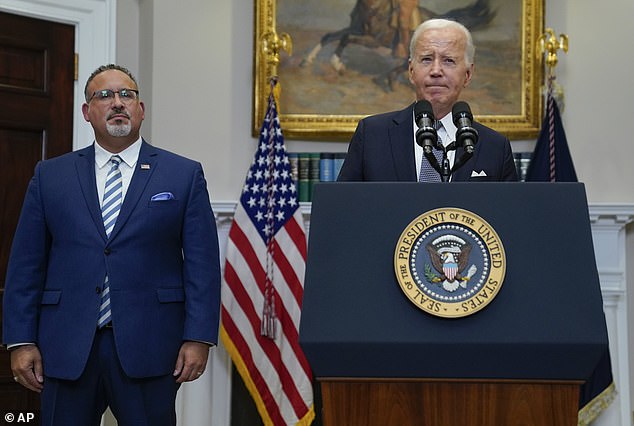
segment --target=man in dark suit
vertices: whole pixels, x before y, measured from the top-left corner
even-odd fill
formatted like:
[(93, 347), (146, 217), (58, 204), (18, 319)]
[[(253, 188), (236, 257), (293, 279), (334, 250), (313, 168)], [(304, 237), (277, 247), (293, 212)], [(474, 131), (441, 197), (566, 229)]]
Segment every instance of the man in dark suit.
[(205, 370), (209, 348), (217, 342), (219, 315), (220, 273), (217, 233), (201, 164), (149, 145), (138, 135), (145, 112), (135, 79), (126, 68), (111, 64), (98, 68), (87, 81), (82, 112), (95, 131), (95, 145), (39, 163), (28, 188), (10, 256), (4, 299), (3, 338), (11, 352), (11, 366), (16, 381), (41, 395), (42, 425), (98, 425), (105, 409), (109, 406), (121, 425), (176, 425), (175, 396), (181, 383), (197, 379)]
[[(456, 127), (452, 119), (452, 108), (457, 101), (463, 88), (468, 85), (473, 75), (475, 50), (471, 35), (467, 28), (457, 22), (443, 19), (433, 19), (423, 22), (415, 31), (411, 40), (408, 72), (410, 81), (415, 87), (416, 99), (429, 101), (432, 105), (434, 116), (442, 124), (438, 129), (439, 140), (446, 146), (455, 141)], [(338, 181), (440, 181), (440, 175), (432, 169), (421, 148), (416, 144), (415, 135), (418, 128), (414, 120), (414, 103), (402, 110), (368, 117), (360, 121), (350, 143), (345, 161), (338, 177)], [(479, 139), (472, 157), (451, 175), (451, 181), (518, 181), (509, 141), (506, 137), (478, 123), (473, 123), (473, 127), (479, 132)], [(462, 157), (464, 151), (462, 147), (447, 153), (451, 167)]]

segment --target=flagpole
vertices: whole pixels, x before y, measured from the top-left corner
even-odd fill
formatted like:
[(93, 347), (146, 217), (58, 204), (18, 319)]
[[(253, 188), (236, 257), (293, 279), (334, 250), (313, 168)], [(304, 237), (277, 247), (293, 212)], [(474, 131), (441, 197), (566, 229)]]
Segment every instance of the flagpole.
[(568, 51), (569, 37), (565, 34), (560, 34), (558, 39), (553, 29), (547, 28), (545, 33), (544, 33), (538, 38), (536, 51), (538, 56), (541, 59), (545, 54), (546, 77), (547, 91), (547, 95), (552, 96), (554, 95), (554, 90), (557, 89), (563, 97), (563, 90), (555, 84), (555, 68), (558, 63), (557, 51), (562, 50), (567, 53)]
[(549, 145), (549, 178), (551, 182), (556, 182), (555, 139), (554, 106), (554, 90), (556, 86), (561, 97), (563, 97), (563, 89), (555, 84), (555, 68), (558, 62), (557, 51), (560, 49), (567, 53), (568, 49), (568, 36), (564, 34), (560, 34), (558, 40), (552, 28), (547, 28), (545, 33), (540, 36), (537, 42), (538, 46), (537, 53), (540, 57), (546, 55), (545, 64), (547, 69), (546, 74), (546, 115), (548, 119)]
[[(269, 77), (270, 89), (269, 97), (273, 95), (273, 101), (277, 110), (277, 117), (280, 113), (279, 104), (281, 85), (279, 84), (278, 69), (280, 61), (280, 54), (283, 49), (290, 55), (292, 54), (292, 40), (289, 34), (285, 33), (278, 34), (275, 28), (275, 22), (273, 21), (270, 28), (267, 29), (261, 37), (261, 52), (267, 65), (267, 72)], [(273, 267), (274, 247), (274, 234), (268, 235), (267, 246), (266, 279), (264, 289), (264, 293), (263, 310), (261, 328), (261, 335), (275, 340), (277, 330), (276, 327), (276, 314), (274, 284)], [(269, 136), (266, 149), (269, 154), (270, 160), (269, 166), (272, 170), (274, 166), (272, 158), (275, 154), (275, 147), (273, 146), (272, 121), (269, 121)], [(269, 221), (273, 223), (272, 213), (269, 213)], [(274, 194), (268, 194), (269, 199), (274, 198)], [(272, 184), (268, 187), (272, 188)]]

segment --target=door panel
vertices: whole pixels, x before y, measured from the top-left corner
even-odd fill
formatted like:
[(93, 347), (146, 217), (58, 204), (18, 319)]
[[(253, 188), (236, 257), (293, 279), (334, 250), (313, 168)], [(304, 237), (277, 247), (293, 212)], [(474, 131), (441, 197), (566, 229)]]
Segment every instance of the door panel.
[[(74, 26), (67, 25), (0, 12), (0, 302), (2, 298), (10, 249), (26, 189), (38, 161), (72, 151), (74, 71)], [(9, 352), (3, 349), (0, 352), (0, 406), (8, 411), (37, 412), (39, 407), (39, 396), (15, 383), (10, 368)], [(2, 305), (0, 304), (0, 325), (2, 321)]]

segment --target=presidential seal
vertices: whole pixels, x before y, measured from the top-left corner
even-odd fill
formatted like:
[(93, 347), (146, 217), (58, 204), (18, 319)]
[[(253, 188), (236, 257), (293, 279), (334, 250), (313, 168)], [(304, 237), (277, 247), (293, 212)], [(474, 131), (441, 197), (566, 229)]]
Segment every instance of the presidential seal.
[(394, 258), (394, 264), (397, 280), (403, 292), (417, 307), (435, 316), (454, 318), (467, 316), (479, 311), (491, 302), (500, 290), (505, 275), (506, 259), (502, 242), (496, 232), (484, 219), (469, 211), (457, 208), (442, 208), (426, 212), (414, 219), (403, 231), (397, 243)]

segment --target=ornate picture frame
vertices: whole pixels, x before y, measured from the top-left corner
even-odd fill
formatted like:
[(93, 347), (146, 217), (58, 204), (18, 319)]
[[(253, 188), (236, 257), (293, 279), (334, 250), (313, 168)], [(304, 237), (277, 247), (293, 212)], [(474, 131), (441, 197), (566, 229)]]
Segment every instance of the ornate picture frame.
[[(278, 105), (282, 129), (287, 139), (334, 141), (348, 141), (361, 118), (371, 114), (401, 109), (415, 100), (414, 92), (402, 67), (406, 60), (401, 46), (400, 56), (394, 45), (394, 35), (398, 30), (398, 6), (401, 0), (255, 0), (254, 56), (253, 135), (258, 135), (267, 104), (271, 75), (278, 75), (281, 89)], [(511, 139), (535, 138), (541, 126), (543, 69), (541, 55), (535, 46), (543, 30), (544, 0), (426, 0), (424, 8), (419, 0), (410, 27), (430, 17), (449, 17), (463, 22), (471, 30), (476, 48), (475, 71), (471, 84), (462, 93), (463, 100), (470, 104), (476, 120), (497, 130)], [(287, 33), (292, 38), (292, 56), (282, 50), (279, 65), (268, 62), (263, 53), (264, 39), (272, 33), (279, 34)]]

